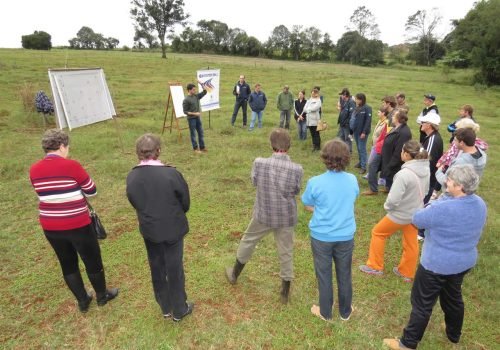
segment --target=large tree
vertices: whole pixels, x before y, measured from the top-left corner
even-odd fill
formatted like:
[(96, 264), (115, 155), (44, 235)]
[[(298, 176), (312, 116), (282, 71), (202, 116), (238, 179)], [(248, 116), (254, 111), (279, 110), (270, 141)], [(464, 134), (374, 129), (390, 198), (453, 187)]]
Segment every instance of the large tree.
[(173, 29), (176, 24), (180, 24), (184, 26), (189, 15), (184, 12), (184, 0), (131, 0), (132, 8), (130, 12), (132, 17), (135, 22), (135, 29), (144, 30), (149, 33), (156, 31), (158, 38), (159, 38), (162, 50), (162, 58), (166, 58), (166, 49), (165, 38), (167, 31), (173, 32)]
[(119, 43), (118, 39), (112, 37), (106, 38), (100, 33), (96, 33), (93, 29), (89, 27), (83, 26), (77, 33), (76, 37), (69, 40), (70, 48), (75, 49), (113, 49), (117, 47)]
[(408, 42), (412, 43), (416, 43), (417, 55), (422, 58), (419, 60), (420, 64), (431, 66), (440, 52), (435, 50), (441, 50), (443, 46), (436, 45), (437, 39), (435, 33), (438, 26), (441, 23), (442, 17), (435, 7), (429, 12), (426, 10), (419, 10), (408, 18), (405, 25), (405, 29), (408, 35)]
[(471, 60), (472, 65), (480, 70), (476, 76), (476, 81), (490, 85), (496, 85), (500, 84), (500, 41), (499, 37), (500, 29), (500, 0), (483, 0), (476, 3), (463, 19), (454, 22), (455, 28), (449, 36), (451, 49), (461, 54), (465, 57)]
[(375, 39), (379, 37), (380, 31), (375, 17), (369, 9), (364, 6), (359, 6), (353, 13), (350, 18), (350, 24), (345, 28), (351, 31), (356, 31), (363, 37), (369, 39)]
[(51, 39), (51, 35), (43, 31), (36, 31), (32, 34), (28, 35), (22, 35), (22, 47), (26, 49), (45, 50), (49, 50), (52, 48)]
[(290, 32), (285, 25), (279, 25), (273, 29), (273, 31), (266, 44), (267, 50), (271, 53), (271, 57), (276, 55), (287, 59), (290, 46)]

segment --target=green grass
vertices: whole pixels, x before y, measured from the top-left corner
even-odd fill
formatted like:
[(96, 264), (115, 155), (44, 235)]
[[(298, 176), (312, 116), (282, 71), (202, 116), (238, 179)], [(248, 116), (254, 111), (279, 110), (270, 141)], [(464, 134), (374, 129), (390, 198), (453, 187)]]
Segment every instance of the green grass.
[[(498, 88), (476, 91), (469, 83), (472, 71), (454, 71), (444, 76), (439, 69), (415, 67), (368, 68), (346, 65), (301, 63), (204, 55), (171, 55), (164, 61), (155, 53), (71, 51), (53, 50), (49, 52), (0, 49), (0, 208), (2, 215), (0, 228), (0, 342), (3, 348), (178, 349), (382, 349), (382, 338), (399, 336), (409, 316), (411, 287), (389, 273), (401, 254), (401, 239), (397, 234), (388, 241), (386, 252), (386, 277), (374, 278), (360, 274), (356, 267), (366, 261), (371, 228), (384, 215), (383, 196), (359, 199), (356, 205), (357, 231), (353, 265), (354, 301), (356, 312), (350, 321), (327, 324), (311, 316), (308, 308), (318, 299), (309, 241), (308, 214), (299, 209), (294, 262), (296, 278), (292, 286), (292, 302), (287, 307), (279, 304), (279, 266), (272, 237), (262, 240), (236, 286), (228, 286), (223, 275), (224, 267), (233, 263), (239, 239), (251, 217), (255, 192), (249, 178), (252, 161), (257, 156), (269, 156), (268, 134), (280, 119), (272, 101), (284, 84), (288, 84), (293, 92), (319, 84), (325, 99), (324, 113), (331, 127), (321, 135), (324, 141), (335, 137), (337, 92), (346, 85), (354, 92), (366, 92), (368, 103), (376, 109), (383, 95), (405, 90), (411, 110), (410, 126), (416, 136), (415, 118), (422, 106), (422, 94), (429, 92), (436, 94), (444, 125), (454, 120), (461, 105), (471, 102), (476, 110), (475, 116), (482, 127), (480, 136), (490, 142), (488, 165), (479, 192), (489, 205), (488, 223), (479, 246), (479, 260), (475, 269), (466, 277), (463, 290), (467, 310), (460, 349), (495, 349), (498, 345), (498, 278), (500, 187), (494, 173), (500, 168), (498, 157)], [(121, 288), (119, 299), (100, 309), (93, 304), (88, 314), (81, 315), (62, 279), (55, 255), (43, 236), (37, 220), (37, 199), (28, 179), (29, 166), (43, 156), (40, 146), (43, 124), (38, 115), (23, 111), (19, 91), (27, 82), (50, 93), (47, 68), (103, 66), (119, 118), (117, 122), (107, 121), (71, 131), (71, 157), (80, 161), (97, 183), (99, 196), (92, 201), (109, 233), (109, 238), (101, 244), (109, 285)], [(211, 112), (212, 129), (208, 129), (208, 112), (203, 115), (208, 155), (193, 155), (186, 129), (179, 144), (174, 133), (165, 132), (162, 160), (175, 163), (190, 185), (193, 206), (189, 212), (190, 231), (185, 243), (185, 265), (188, 296), (196, 303), (195, 314), (177, 325), (163, 320), (153, 297), (145, 249), (137, 227), (136, 217), (125, 196), (125, 176), (137, 162), (133, 152), (135, 139), (143, 133), (161, 131), (169, 81), (191, 82), (195, 80), (195, 71), (208, 67), (221, 69), (221, 109)], [(260, 82), (271, 102), (264, 114), (264, 128), (250, 133), (242, 129), (228, 127), (233, 105), (232, 86), (242, 72), (250, 84)], [(294, 125), (291, 157), (305, 168), (304, 186), (307, 179), (325, 170), (317, 155), (311, 153), (310, 137), (304, 144), (297, 140)], [(452, 349), (441, 327), (444, 317), (438, 305), (419, 349)], [(361, 190), (367, 189), (366, 181), (359, 177)], [(449, 138), (444, 127), (443, 139)]]

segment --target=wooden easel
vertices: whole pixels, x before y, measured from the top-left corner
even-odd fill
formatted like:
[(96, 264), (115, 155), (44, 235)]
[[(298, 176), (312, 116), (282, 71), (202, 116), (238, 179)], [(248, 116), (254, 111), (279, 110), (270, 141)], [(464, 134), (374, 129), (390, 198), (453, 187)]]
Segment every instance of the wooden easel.
[[(170, 86), (182, 86), (182, 84), (178, 82), (169, 82), (169, 93), (166, 105), (164, 117), (164, 121), (162, 131), (163, 136), (165, 129), (169, 129), (171, 134), (174, 127), (178, 132), (178, 142), (182, 142), (182, 135), (181, 130), (189, 129), (186, 127), (180, 128), (178, 119), (176, 115), (171, 91)], [(167, 117), (170, 108), (171, 112), (170, 121), (170, 126), (167, 126)], [(175, 118), (175, 126), (172, 124)]]

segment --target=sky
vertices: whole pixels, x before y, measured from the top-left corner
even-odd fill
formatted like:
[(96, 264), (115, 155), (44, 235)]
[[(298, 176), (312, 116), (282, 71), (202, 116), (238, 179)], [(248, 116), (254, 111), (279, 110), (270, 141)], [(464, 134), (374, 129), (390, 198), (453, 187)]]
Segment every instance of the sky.
[[(282, 24), (291, 30), (293, 25), (313, 26), (330, 35), (334, 43), (347, 31), (346, 27), (349, 23), (349, 18), (358, 6), (366, 6), (374, 14), (381, 33), (379, 39), (390, 45), (398, 44), (405, 41), (405, 32), (404, 28), (407, 18), (418, 10), (437, 8), (443, 18), (442, 24), (435, 33), (441, 38), (451, 30), (450, 19), (462, 19), (472, 7), (476, 0), (381, 0), (363, 1), (353, 0), (342, 2), (331, 0), (317, 0), (312, 3), (304, 0), (260, 0), (246, 1), (224, 0), (184, 0), (185, 5), (184, 10), (191, 15), (189, 19), (193, 28), (199, 20), (217, 20), (225, 23), (231, 28), (241, 28), (250, 36), (254, 36), (262, 42), (266, 41), (275, 27)], [(21, 48), (21, 35), (32, 34), (36, 29), (48, 32), (52, 37), (52, 46), (68, 45), (68, 40), (74, 37), (82, 26), (86, 26), (105, 36), (119, 39), (121, 48), (124, 44), (132, 48), (134, 32), (133, 22), (130, 16), (130, 0), (8, 0), (2, 2), (0, 9), (0, 48)], [(182, 28), (177, 28), (178, 34)]]

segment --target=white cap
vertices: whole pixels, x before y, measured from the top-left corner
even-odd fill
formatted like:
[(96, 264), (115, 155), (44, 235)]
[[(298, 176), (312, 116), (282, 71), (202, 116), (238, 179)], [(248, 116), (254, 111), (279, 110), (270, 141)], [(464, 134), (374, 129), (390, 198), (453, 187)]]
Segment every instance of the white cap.
[(417, 123), (420, 124), (424, 123), (425, 122), (430, 123), (435, 125), (439, 125), (441, 121), (441, 119), (439, 115), (435, 113), (428, 113), (427, 115), (423, 116), (419, 116), (417, 119)]

